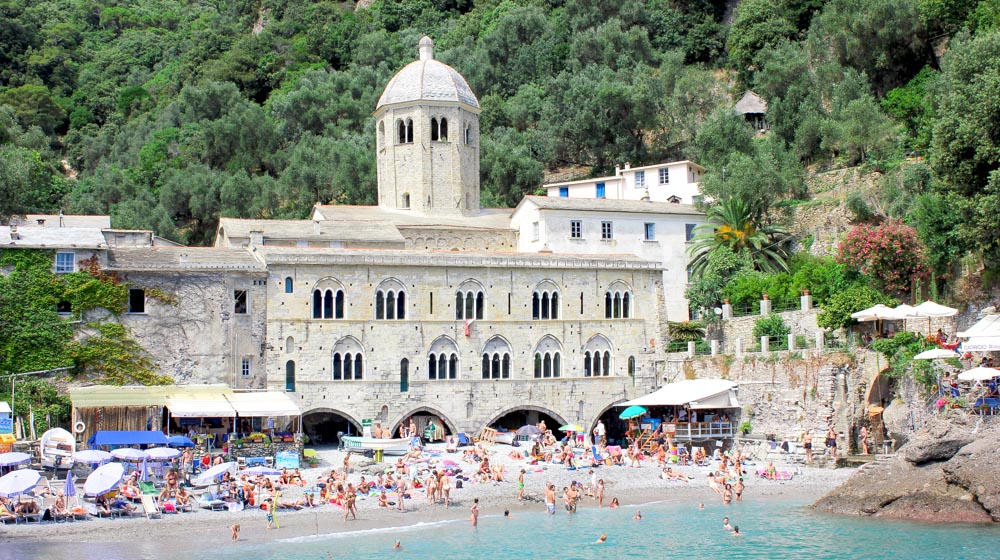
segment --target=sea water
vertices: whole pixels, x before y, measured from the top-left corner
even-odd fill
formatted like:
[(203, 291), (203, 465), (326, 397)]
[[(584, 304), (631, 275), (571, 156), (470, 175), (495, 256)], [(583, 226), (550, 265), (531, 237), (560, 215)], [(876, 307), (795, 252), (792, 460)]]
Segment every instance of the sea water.
[[(370, 559), (512, 559), (557, 558), (561, 560), (634, 558), (787, 559), (981, 559), (1000, 558), (1000, 527), (989, 525), (926, 524), (828, 515), (811, 511), (801, 503), (770, 499), (729, 505), (707, 504), (704, 510), (689, 502), (661, 502), (615, 509), (582, 509), (572, 516), (561, 510), (553, 517), (542, 511), (514, 511), (512, 519), (497, 515), (481, 516), (478, 527), (473, 528), (468, 520), (404, 525), (412, 516), (400, 515), (398, 527), (283, 539), (259, 545), (232, 546), (227, 542), (206, 543), (203, 550), (179, 552), (185, 558), (210, 558), (214, 560), (327, 560), (331, 558)], [(74, 544), (72, 558), (137, 559), (157, 556), (140, 543), (118, 543), (114, 545)], [(34, 558), (59, 557), (64, 546), (37, 544), (6, 551), (5, 558)], [(745, 534), (735, 538), (722, 525), (724, 515)], [(594, 543), (603, 532), (609, 536), (604, 544)], [(401, 550), (392, 550), (396, 539), (402, 542)], [(637, 510), (642, 510), (642, 520), (632, 519)]]

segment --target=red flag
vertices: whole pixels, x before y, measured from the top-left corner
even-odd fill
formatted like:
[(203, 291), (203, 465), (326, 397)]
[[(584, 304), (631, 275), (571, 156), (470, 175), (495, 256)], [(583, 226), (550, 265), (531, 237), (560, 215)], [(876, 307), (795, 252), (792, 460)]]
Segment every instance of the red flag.
[(471, 335), (471, 325), (474, 321), (475, 320), (470, 318), (465, 320), (464, 333), (466, 337), (470, 337)]

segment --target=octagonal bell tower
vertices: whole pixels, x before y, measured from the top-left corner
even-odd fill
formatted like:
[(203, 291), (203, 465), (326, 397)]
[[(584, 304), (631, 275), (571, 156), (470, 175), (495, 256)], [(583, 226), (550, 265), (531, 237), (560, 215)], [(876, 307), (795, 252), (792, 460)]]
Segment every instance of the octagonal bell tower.
[(479, 103), (465, 79), (454, 68), (433, 59), (433, 40), (425, 36), (419, 41), (419, 59), (407, 65), (390, 80), (379, 100), (375, 110), (377, 145), (378, 203), (381, 208), (407, 210), (424, 214), (475, 215), (480, 209), (479, 152)]

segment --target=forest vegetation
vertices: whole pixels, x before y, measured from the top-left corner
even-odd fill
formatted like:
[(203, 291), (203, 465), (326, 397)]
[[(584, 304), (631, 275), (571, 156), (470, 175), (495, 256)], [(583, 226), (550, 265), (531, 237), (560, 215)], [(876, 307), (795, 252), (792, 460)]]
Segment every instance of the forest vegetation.
[[(990, 276), (1000, 263), (1000, 80), (1000, 0), (640, 0), (379, 0), (358, 3), (293, 0), (226, 0), (142, 2), (125, 0), (0, 0), (0, 219), (23, 213), (54, 212), (110, 214), (117, 228), (143, 228), (187, 245), (210, 244), (220, 216), (255, 218), (305, 218), (314, 203), (373, 204), (376, 184), (371, 112), (388, 78), (415, 57), (417, 39), (426, 34), (436, 41), (435, 55), (465, 75), (481, 102), (483, 203), (488, 206), (512, 206), (541, 185), (547, 172), (570, 167), (603, 174), (626, 162), (636, 165), (688, 158), (708, 167), (702, 190), (717, 202), (743, 201), (714, 210), (721, 217), (742, 209), (748, 243), (727, 241), (705, 231), (697, 246), (698, 277), (718, 286), (739, 273), (786, 273), (801, 242), (785, 235), (796, 204), (807, 197), (806, 174), (855, 165), (880, 175), (877, 192), (845, 201), (857, 222), (876, 226), (885, 221), (915, 230), (922, 261), (893, 291), (906, 294), (921, 278), (941, 289), (972, 264)], [(750, 88), (768, 101), (769, 133), (758, 135), (732, 109), (733, 101)], [(693, 298), (710, 306), (722, 293), (708, 285), (694, 288)], [(716, 245), (735, 255), (710, 256)]]

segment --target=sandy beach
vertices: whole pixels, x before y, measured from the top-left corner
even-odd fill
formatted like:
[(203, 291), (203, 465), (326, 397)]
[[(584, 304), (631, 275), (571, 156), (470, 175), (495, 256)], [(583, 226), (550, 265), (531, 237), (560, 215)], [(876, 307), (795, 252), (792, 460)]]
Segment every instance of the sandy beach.
[[(467, 522), (473, 498), (479, 498), (483, 516), (500, 515), (507, 508), (511, 513), (546, 510), (543, 501), (545, 484), (550, 481), (560, 490), (574, 480), (589, 485), (588, 469), (569, 471), (559, 463), (527, 467), (524, 460), (514, 460), (508, 456), (514, 448), (499, 444), (489, 448), (494, 452), (490, 462), (506, 467), (506, 482), (495, 484), (464, 483), (463, 488), (451, 490), (452, 504), (447, 508), (442, 504), (429, 504), (424, 489), (412, 490), (404, 512), (379, 508), (375, 497), (358, 497), (358, 520), (343, 521), (343, 508), (329, 504), (298, 511), (280, 511), (277, 516), (281, 529), (265, 530), (265, 513), (259, 509), (215, 512), (207, 510), (164, 515), (161, 519), (148, 520), (142, 515), (119, 519), (91, 519), (78, 522), (7, 525), (0, 536), (0, 541), (69, 543), (74, 542), (131, 542), (160, 543), (171, 551), (202, 549), (206, 541), (228, 546), (239, 546), (304, 536), (400, 527), (453, 520)], [(594, 470), (606, 484), (605, 507), (616, 496), (624, 507), (666, 500), (683, 500), (694, 505), (722, 500), (707, 486), (706, 475), (713, 467), (673, 467), (692, 479), (687, 482), (661, 480), (655, 461), (646, 460), (639, 469), (622, 466), (603, 466)], [(758, 466), (749, 466), (744, 501), (779, 498), (815, 500), (853, 474), (854, 469), (804, 468), (790, 481), (769, 481), (753, 475)], [(344, 451), (318, 450), (322, 461), (318, 468), (302, 470), (305, 479), (311, 482), (343, 463)], [(349, 481), (356, 482), (362, 475), (393, 465), (395, 458), (386, 457), (386, 463), (375, 465), (369, 460), (354, 454)], [(440, 457), (455, 460), (465, 472), (474, 471), (477, 464), (464, 462), (459, 454), (443, 454), (443, 444), (429, 445), (428, 450), (441, 451)], [(524, 502), (517, 502), (517, 472), (526, 467)], [(294, 500), (302, 497), (303, 487), (289, 486), (282, 490), (282, 500)], [(230, 526), (238, 522), (242, 528), (239, 542), (230, 542)], [(579, 508), (597, 508), (597, 502), (586, 496), (579, 504)], [(566, 515), (558, 498), (557, 515)], [(796, 467), (789, 466), (783, 470), (795, 471)]]

